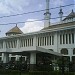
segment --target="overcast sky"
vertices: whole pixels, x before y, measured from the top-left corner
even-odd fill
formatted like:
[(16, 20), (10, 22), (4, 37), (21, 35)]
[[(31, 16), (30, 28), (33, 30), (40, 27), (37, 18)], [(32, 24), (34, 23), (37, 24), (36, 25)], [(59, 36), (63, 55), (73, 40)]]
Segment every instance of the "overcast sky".
[[(41, 11), (43, 12), (38, 12), (31, 14), (26, 14), (17, 16), (7, 17), (0, 18), (0, 31), (1, 29), (0, 36), (1, 37), (5, 36), (5, 33), (13, 27), (15, 26), (15, 24), (3, 25), (1, 25), (2, 24), (13, 23), (22, 22), (26, 22), (21, 24), (21, 23), (18, 24), (18, 27), (25, 33), (36, 31), (37, 31), (43, 28), (44, 26), (44, 21), (27, 22), (25, 21), (30, 21), (39, 20), (44, 18), (44, 12), (46, 11)], [(0, 0), (0, 17), (5, 16), (13, 15), (18, 14), (29, 12), (41, 10), (45, 9), (46, 2), (45, 1), (47, 0)], [(50, 0), (50, 8), (53, 8), (61, 5), (65, 5), (74, 4), (75, 2), (74, 0)], [(71, 11), (73, 8), (73, 10), (75, 9), (74, 6), (71, 6), (62, 8), (63, 10), (64, 16), (68, 15)], [(51, 16), (52, 18), (59, 17), (58, 12), (59, 14), (59, 9), (51, 9), (50, 12), (51, 12)], [(58, 21), (59, 21), (59, 19), (55, 20), (52, 19), (51, 22)]]

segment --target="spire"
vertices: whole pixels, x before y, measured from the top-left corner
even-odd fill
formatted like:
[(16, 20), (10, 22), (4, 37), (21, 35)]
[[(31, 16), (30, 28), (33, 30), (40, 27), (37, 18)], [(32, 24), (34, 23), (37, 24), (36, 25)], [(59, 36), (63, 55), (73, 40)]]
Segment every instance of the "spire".
[(61, 24), (62, 23), (63, 13), (61, 3), (62, 5), (62, 0), (60, 0), (60, 8), (59, 15)]
[(49, 0), (46, 0), (46, 12), (44, 14), (45, 17), (43, 18), (45, 19), (44, 24), (44, 28), (47, 27), (51, 26), (50, 25), (50, 17), (51, 13), (49, 11)]
[(46, 12), (49, 12), (49, 0), (46, 0)]
[(60, 13), (59, 11), (60, 22), (62, 22), (63, 14), (63, 12), (61, 6), (60, 7)]

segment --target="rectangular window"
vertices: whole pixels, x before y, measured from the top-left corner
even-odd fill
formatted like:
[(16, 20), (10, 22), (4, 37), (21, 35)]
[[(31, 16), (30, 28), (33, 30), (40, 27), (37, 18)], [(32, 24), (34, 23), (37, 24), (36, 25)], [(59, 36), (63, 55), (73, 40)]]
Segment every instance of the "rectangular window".
[(33, 45), (33, 37), (32, 39), (32, 47)]
[(8, 48), (8, 40), (6, 43), (6, 48)]
[(44, 36), (42, 39), (42, 44), (44, 47)]
[(65, 37), (63, 33), (63, 44), (65, 44)]
[(41, 36), (41, 47), (43, 44), (43, 40)]
[[(23, 38), (21, 41), (21, 47), (23, 47)], [(15, 40), (14, 42), (14, 47), (15, 45)]]
[(60, 35), (60, 44), (62, 44), (62, 35)]
[(52, 36), (52, 45), (54, 45), (54, 36)]
[(71, 34), (69, 34), (69, 44), (71, 44)]
[(49, 37), (47, 35), (47, 45), (49, 45)]
[(46, 36), (45, 38), (45, 46), (46, 44)]
[(40, 47), (42, 42), (41, 41), (41, 37), (39, 38), (40, 40)]
[[(13, 49), (13, 41), (11, 41), (11, 46)], [(7, 48), (7, 44), (6, 42), (6, 46)], [(20, 46), (21, 48), (21, 45)]]
[(74, 45), (74, 33), (72, 33), (72, 42)]
[(51, 44), (51, 35), (50, 37), (50, 46)]
[(0, 53), (0, 56), (2, 56), (2, 53)]
[(39, 45), (39, 37), (38, 39), (38, 47)]
[(10, 41), (8, 41), (8, 48), (10, 48)]
[[(13, 45), (15, 49), (15, 41), (13, 41)], [(21, 43), (22, 43), (22, 42), (21, 41)]]
[(68, 44), (68, 37), (66, 33), (66, 44)]
[(24, 40), (24, 48), (25, 46), (25, 38)]
[(26, 48), (27, 46), (27, 38), (26, 40)]
[(28, 40), (28, 47), (29, 45), (29, 38)]
[(31, 45), (31, 37), (30, 39), (30, 47)]

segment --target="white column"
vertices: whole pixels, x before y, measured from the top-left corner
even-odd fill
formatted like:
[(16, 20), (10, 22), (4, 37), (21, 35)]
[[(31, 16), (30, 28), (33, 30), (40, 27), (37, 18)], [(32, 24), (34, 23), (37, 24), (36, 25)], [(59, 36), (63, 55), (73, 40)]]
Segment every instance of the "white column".
[(45, 45), (45, 36), (44, 38), (44, 47)]
[(28, 39), (26, 39), (26, 48), (28, 45)]
[(62, 39), (62, 45), (63, 43), (63, 34), (61, 35)]
[(6, 49), (6, 45), (4, 40), (3, 43), (3, 49)]
[(33, 64), (31, 65), (36, 64), (36, 53), (35, 52), (31, 52), (30, 55), (30, 64)]
[(36, 69), (36, 53), (35, 52), (31, 52), (30, 55), (30, 70), (32, 70)]
[(41, 46), (43, 46), (43, 38), (41, 36)]
[(33, 41), (33, 46), (36, 46), (36, 36), (34, 36)]
[(69, 48), (71, 49), (68, 49), (70, 58), (70, 61), (72, 61), (72, 59), (73, 49)]
[(19, 55), (16, 55), (16, 61), (19, 61)]
[(2, 62), (3, 60), (3, 54), (5, 53), (2, 53)]
[(7, 63), (9, 60), (9, 54), (7, 53), (3, 53), (3, 63)]
[(38, 37), (36, 37), (36, 46), (38, 46)]
[(29, 47), (30, 45), (30, 37), (29, 39)]
[(20, 48), (20, 42), (18, 38), (17, 41), (17, 48)]
[(70, 56), (70, 61), (72, 61), (72, 56)]
[(32, 45), (32, 37), (31, 39), (31, 47)]
[(11, 54), (9, 54), (9, 61), (11, 61)]
[(26, 46), (26, 38), (25, 40), (25, 48)]
[(66, 45), (66, 34), (64, 34), (64, 42)]
[(9, 60), (9, 55), (6, 51), (6, 44), (4, 40), (3, 43), (3, 49), (5, 52), (6, 53), (2, 53), (2, 59), (3, 63), (7, 63)]
[(58, 35), (58, 33), (56, 31), (54, 34), (54, 40), (55, 52), (58, 52), (58, 44), (60, 41), (59, 42), (60, 38), (59, 39), (60, 36), (59, 34), (59, 38)]
[(67, 39), (69, 45), (69, 36), (67, 32)]

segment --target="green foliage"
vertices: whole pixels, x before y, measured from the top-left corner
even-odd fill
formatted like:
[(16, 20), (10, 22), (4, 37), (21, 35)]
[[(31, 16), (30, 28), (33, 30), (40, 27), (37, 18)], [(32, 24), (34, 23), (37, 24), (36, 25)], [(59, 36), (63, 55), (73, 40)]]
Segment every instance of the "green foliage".
[(14, 71), (10, 70), (8, 70), (2, 69), (4, 70), (0, 70), (0, 74), (7, 75), (18, 75), (19, 71), (13, 70)]
[(38, 67), (37, 65), (37, 70), (40, 71), (52, 71), (53, 69), (52, 65), (39, 65)]
[(32, 71), (28, 73), (30, 74), (29, 75), (75, 75), (75, 73), (73, 72), (66, 72), (63, 74), (62, 73), (61, 71), (49, 71), (51, 72), (45, 71)]
[(29, 75), (48, 75), (48, 72), (46, 71), (31, 71), (30, 70)]
[[(23, 72), (22, 70), (21, 75), (63, 75), (61, 71), (29, 71), (27, 74), (24, 70)], [(20, 75), (20, 71), (14, 70), (0, 70), (0, 74), (3, 75)], [(75, 75), (75, 72), (65, 72), (64, 75)]]

